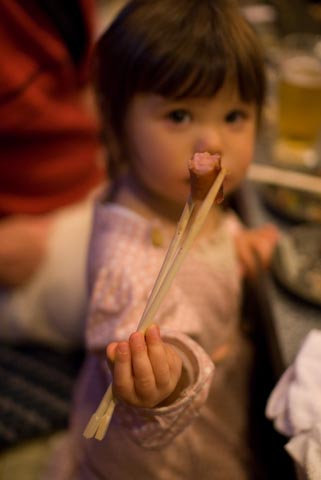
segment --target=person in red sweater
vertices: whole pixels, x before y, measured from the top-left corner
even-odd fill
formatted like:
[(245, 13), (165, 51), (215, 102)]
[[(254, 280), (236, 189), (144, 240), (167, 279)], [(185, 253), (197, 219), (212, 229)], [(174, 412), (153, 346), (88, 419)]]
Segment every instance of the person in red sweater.
[(15, 341), (30, 339), (56, 344), (73, 344), (82, 340), (81, 324), (86, 300), (84, 277), (87, 244), (90, 229), (93, 192), (105, 181), (105, 172), (101, 161), (100, 126), (95, 111), (90, 82), (90, 62), (93, 34), (94, 0), (83, 0), (68, 2), (61, 0), (13, 0), (0, 3), (0, 305), (1, 320), (0, 338)]

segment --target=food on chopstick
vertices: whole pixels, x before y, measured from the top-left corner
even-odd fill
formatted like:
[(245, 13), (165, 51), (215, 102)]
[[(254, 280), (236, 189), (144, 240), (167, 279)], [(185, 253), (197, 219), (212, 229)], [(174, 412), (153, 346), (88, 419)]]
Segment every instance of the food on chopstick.
[[(191, 195), (194, 200), (203, 200), (208, 192), (214, 181), (221, 169), (221, 156), (219, 153), (211, 154), (207, 152), (198, 153), (197, 151), (190, 160), (188, 165), (190, 174)], [(222, 185), (215, 200), (216, 204), (222, 202), (224, 198), (223, 189)]]
[(219, 154), (211, 155), (206, 152), (194, 154), (188, 165), (190, 176), (191, 191), (180, 218), (178, 222), (174, 236), (169, 246), (168, 250), (139, 324), (138, 329), (144, 331), (152, 324), (155, 314), (162, 300), (188, 251), (192, 245), (207, 216), (211, 207), (218, 197), (221, 199), (223, 192), (223, 181), (228, 171), (221, 166), (221, 157)]
[[(174, 278), (192, 245), (216, 199), (221, 199), (223, 192), (223, 183), (228, 171), (221, 166), (221, 158), (219, 154), (211, 155), (206, 152), (194, 154), (189, 164), (191, 183), (191, 192), (176, 228), (174, 236), (170, 245), (138, 326), (136, 330), (145, 332), (148, 327), (153, 323), (155, 315), (171, 285)], [(106, 433), (117, 401), (112, 392), (112, 384), (110, 384), (103, 397), (96, 411), (91, 417), (82, 435), (89, 439), (94, 437), (98, 440), (102, 440)]]

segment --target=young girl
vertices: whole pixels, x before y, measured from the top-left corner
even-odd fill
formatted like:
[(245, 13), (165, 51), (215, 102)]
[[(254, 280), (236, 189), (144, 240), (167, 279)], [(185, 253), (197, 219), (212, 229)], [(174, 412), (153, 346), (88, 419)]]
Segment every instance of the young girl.
[[(200, 235), (177, 276), (155, 320), (162, 330), (153, 324), (144, 335), (135, 331), (189, 192), (188, 161), (195, 152), (221, 153), (223, 165), (230, 171), (225, 184), (225, 194), (231, 193), (243, 179), (251, 160), (264, 97), (264, 69), (257, 39), (233, 3), (226, 0), (136, 0), (128, 4), (101, 38), (97, 50), (96, 77), (107, 142), (110, 149), (109, 168), (113, 182), (111, 191), (97, 204), (89, 257), (89, 279), (91, 298), (86, 336), (89, 354), (77, 389), (70, 449), (63, 454), (70, 462), (64, 473), (66, 479), (163, 479), (217, 479), (240, 480), (255, 477), (255, 467), (248, 444), (249, 398), (252, 346), (240, 329), (239, 314), (242, 276), (254, 273), (256, 256), (264, 265), (268, 264), (277, 235), (273, 227), (247, 232), (233, 214), (214, 207)], [(82, 433), (112, 378), (118, 405), (104, 441), (83, 438)], [(104, 353), (107, 344), (108, 365)]]

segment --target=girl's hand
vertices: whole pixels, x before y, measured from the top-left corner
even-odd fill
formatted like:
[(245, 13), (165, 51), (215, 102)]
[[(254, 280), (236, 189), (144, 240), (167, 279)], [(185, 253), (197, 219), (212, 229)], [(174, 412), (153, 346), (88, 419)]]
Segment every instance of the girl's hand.
[(147, 329), (145, 335), (141, 332), (136, 332), (131, 335), (128, 341), (109, 344), (106, 351), (108, 359), (113, 365), (113, 389), (116, 397), (134, 406), (145, 407), (151, 408), (159, 404), (169, 397), (174, 391), (180, 379), (182, 370), (182, 362), (179, 356), (171, 346), (163, 342), (160, 336), (159, 328), (157, 325), (153, 325)]
[(274, 225), (269, 224), (262, 227), (254, 229), (241, 231), (235, 238), (236, 243), (236, 247), (243, 271), (244, 276), (254, 279), (258, 271), (258, 267), (268, 268), (270, 264), (275, 246), (279, 237), (279, 233), (277, 229)]
[(1, 220), (0, 225), (0, 285), (8, 287), (16, 287), (23, 284), (29, 280), (39, 267), (45, 255), (47, 248), (47, 241), (50, 222), (48, 217), (34, 216), (13, 216)]

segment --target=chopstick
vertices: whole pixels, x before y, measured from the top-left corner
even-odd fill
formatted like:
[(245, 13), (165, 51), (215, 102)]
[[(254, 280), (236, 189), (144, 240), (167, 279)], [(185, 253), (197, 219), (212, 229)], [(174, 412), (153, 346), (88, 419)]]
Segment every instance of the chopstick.
[[(139, 324), (137, 330), (143, 331), (148, 328), (148, 324), (152, 322), (152, 316), (148, 312), (155, 299), (157, 300), (157, 294), (168, 271), (174, 259), (186, 229), (189, 220), (195, 205), (195, 203), (190, 196), (186, 203), (181, 216), (177, 225), (175, 233), (169, 247), (160, 271), (146, 305)], [(111, 419), (113, 411), (116, 405), (116, 400), (112, 394), (112, 385), (109, 386), (104, 395), (98, 408), (91, 418), (87, 425), (83, 434), (86, 438), (90, 438), (94, 437), (99, 440), (103, 439), (108, 428), (109, 423)]]
[(305, 192), (321, 195), (321, 177), (316, 175), (316, 176), (281, 168), (257, 163), (253, 163), (249, 168), (248, 177), (251, 181), (273, 185), (286, 187)]
[[(179, 221), (177, 225), (176, 230), (153, 288), (136, 331), (145, 331), (152, 323), (156, 313), (172, 283), (173, 280), (202, 226), (220, 190), (228, 171), (222, 167), (219, 173), (203, 201), (196, 201), (190, 196), (186, 203)], [(112, 389), (112, 384), (110, 384), (103, 397), (96, 411), (91, 417), (84, 431), (83, 435), (87, 438), (95, 438), (102, 441), (106, 433), (116, 405), (116, 400), (113, 396)]]

